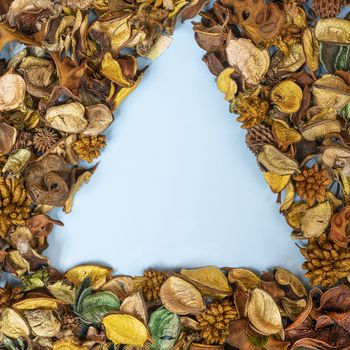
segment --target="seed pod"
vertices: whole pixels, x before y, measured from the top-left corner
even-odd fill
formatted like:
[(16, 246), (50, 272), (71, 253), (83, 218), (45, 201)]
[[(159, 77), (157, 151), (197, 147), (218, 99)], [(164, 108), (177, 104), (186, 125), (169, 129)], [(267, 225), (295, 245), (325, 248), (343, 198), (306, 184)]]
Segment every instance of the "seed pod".
[(279, 84), (272, 90), (271, 95), (271, 100), (277, 107), (281, 112), (288, 113), (294, 113), (298, 111), (301, 105), (303, 94), (301, 89), (298, 85), (291, 81), (287, 80)]

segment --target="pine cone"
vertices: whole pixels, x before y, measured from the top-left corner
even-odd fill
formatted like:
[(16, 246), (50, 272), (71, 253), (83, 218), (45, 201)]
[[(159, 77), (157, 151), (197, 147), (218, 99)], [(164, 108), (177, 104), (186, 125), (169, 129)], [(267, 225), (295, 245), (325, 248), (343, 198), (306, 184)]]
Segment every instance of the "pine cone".
[(159, 271), (153, 270), (145, 270), (144, 273), (143, 277), (140, 277), (136, 278), (136, 282), (138, 287), (142, 290), (144, 297), (146, 301), (154, 301), (158, 299), (159, 297), (159, 292), (162, 285), (166, 280), (168, 276), (164, 273)]
[(0, 180), (0, 236), (5, 237), (8, 231), (11, 226), (25, 225), (25, 221), (30, 217), (30, 206), (31, 202), (24, 187), (22, 180), (17, 180), (13, 178), (7, 178), (1, 177)]
[(250, 128), (261, 123), (261, 122), (267, 118), (268, 108), (269, 110), (269, 105), (267, 101), (263, 101), (257, 96), (246, 96), (241, 94), (237, 99), (236, 103), (234, 107), (234, 110), (238, 115), (237, 121), (243, 123), (242, 128)]
[(335, 17), (340, 13), (341, 9), (346, 3), (346, 1), (342, 0), (312, 0), (312, 6), (318, 16), (322, 18), (327, 17)]
[(311, 168), (303, 168), (302, 173), (293, 177), (296, 183), (297, 194), (308, 203), (309, 206), (313, 206), (317, 202), (321, 203), (325, 201), (327, 187), (331, 184), (332, 180), (328, 176), (326, 170), (319, 171), (317, 164), (316, 164)]
[(301, 248), (300, 250), (306, 260), (302, 266), (302, 268), (309, 271), (304, 276), (310, 279), (310, 284), (313, 286), (321, 286), (325, 288), (332, 287), (342, 279), (347, 277), (350, 272), (350, 250), (343, 248), (328, 240), (327, 236), (324, 232), (320, 237), (310, 240), (305, 248)]
[(96, 158), (100, 156), (100, 150), (106, 146), (106, 137), (102, 135), (98, 135), (100, 136), (92, 137), (80, 137), (80, 139), (73, 144), (73, 148), (74, 150), (77, 154), (79, 158), (86, 161), (90, 163)]
[(237, 318), (238, 314), (234, 305), (233, 301), (227, 299), (222, 301), (209, 304), (204, 312), (196, 316), (197, 320), (199, 323), (201, 330), (201, 338), (203, 339), (203, 343), (211, 345), (215, 345), (224, 344), (227, 338), (229, 330), (229, 323), (233, 320)]
[(43, 153), (44, 153), (51, 149), (59, 140), (59, 136), (55, 130), (46, 128), (37, 128), (33, 137), (33, 146), (38, 152)]
[(248, 147), (255, 155), (258, 155), (261, 151), (264, 145), (266, 144), (270, 144), (276, 146), (277, 146), (277, 143), (272, 133), (272, 132), (271, 128), (263, 124), (259, 124), (248, 129), (245, 140)]

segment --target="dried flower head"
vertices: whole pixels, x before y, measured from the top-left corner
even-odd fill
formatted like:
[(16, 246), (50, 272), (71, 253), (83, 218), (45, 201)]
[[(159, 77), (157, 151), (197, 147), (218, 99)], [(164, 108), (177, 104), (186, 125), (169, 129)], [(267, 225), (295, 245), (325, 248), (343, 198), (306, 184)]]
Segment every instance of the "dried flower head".
[(76, 153), (81, 160), (84, 160), (90, 163), (96, 158), (100, 156), (100, 150), (104, 148), (106, 145), (106, 138), (103, 134), (95, 137), (86, 137), (82, 136), (73, 144), (73, 148)]
[(12, 178), (5, 177), (1, 177), (0, 180), (0, 234), (3, 238), (7, 233), (11, 226), (25, 225), (25, 220), (30, 217), (30, 206), (31, 202), (27, 195), (27, 192), (23, 184), (23, 180), (19, 180)]
[(313, 206), (316, 202), (321, 203), (325, 201), (326, 192), (328, 187), (332, 181), (329, 177), (325, 169), (319, 171), (317, 163), (311, 168), (304, 168), (300, 174), (293, 177), (296, 183), (296, 189), (299, 196), (307, 202), (309, 206)]
[(301, 248), (300, 250), (306, 260), (302, 267), (309, 272), (305, 273), (305, 277), (309, 278), (312, 286), (321, 286), (325, 288), (329, 288), (348, 276), (350, 272), (350, 250), (343, 248), (329, 240), (325, 233), (320, 236), (320, 237), (310, 240), (305, 248)]
[(49, 150), (58, 142), (59, 138), (59, 136), (55, 130), (47, 128), (37, 128), (35, 131), (33, 138), (33, 146), (38, 152), (43, 153), (47, 152)]
[(224, 344), (227, 338), (229, 330), (229, 326), (230, 322), (238, 317), (238, 314), (234, 305), (233, 301), (226, 299), (225, 300), (208, 304), (206, 310), (202, 313), (196, 316), (197, 320), (199, 323), (201, 330), (200, 336), (205, 344), (214, 345)]
[(253, 95), (248, 97), (244, 95), (240, 94), (237, 99), (234, 108), (235, 111), (238, 115), (237, 121), (243, 123), (242, 128), (250, 128), (259, 124), (266, 119), (269, 107), (269, 103), (267, 101), (263, 101), (259, 96)]

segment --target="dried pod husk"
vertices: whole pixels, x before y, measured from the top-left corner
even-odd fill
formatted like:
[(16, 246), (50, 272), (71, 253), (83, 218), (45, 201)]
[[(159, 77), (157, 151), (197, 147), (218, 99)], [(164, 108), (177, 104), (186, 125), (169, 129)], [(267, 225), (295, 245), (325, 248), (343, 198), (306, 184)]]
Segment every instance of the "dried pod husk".
[(247, 308), (247, 314), (250, 321), (253, 325), (256, 330), (261, 334), (266, 335), (271, 335), (277, 333), (283, 329), (281, 314), (277, 305), (273, 299), (268, 293), (261, 289), (255, 288), (251, 293)]
[(195, 38), (198, 45), (204, 50), (208, 52), (214, 52), (225, 45), (226, 42), (229, 37), (228, 33), (224, 31), (223, 27), (218, 25), (208, 28), (200, 24), (196, 24), (193, 29), (195, 33)]
[(17, 108), (24, 102), (26, 91), (26, 85), (24, 79), (20, 75), (8, 73), (0, 77), (0, 111), (7, 111), (12, 110)]
[(315, 36), (317, 40), (321, 42), (342, 44), (346, 44), (346, 45), (350, 44), (350, 21), (345, 19), (335, 18), (323, 18), (318, 20), (315, 28)]
[(88, 121), (84, 118), (85, 113), (85, 109), (83, 105), (78, 102), (69, 103), (57, 106), (51, 107), (47, 110), (45, 117), (46, 122), (54, 129), (64, 132), (71, 133), (80, 133), (84, 131), (88, 124)]
[(320, 50), (320, 59), (327, 72), (333, 74), (337, 71), (340, 70), (346, 71), (350, 70), (350, 45), (341, 45), (335, 44), (321, 43)]
[(297, 162), (293, 159), (280, 151), (272, 145), (265, 144), (263, 150), (259, 153), (258, 157), (258, 161), (269, 171), (276, 174), (281, 175), (291, 175), (299, 171), (299, 166)]
[(338, 110), (344, 107), (350, 103), (350, 86), (346, 84), (344, 80), (338, 76), (328, 74), (323, 76), (314, 83), (312, 87), (312, 91), (317, 105), (318, 106), (325, 109), (333, 108), (332, 109)]
[(318, 41), (315, 38), (313, 31), (309, 28), (308, 28), (304, 30), (302, 41), (302, 44), (305, 55), (307, 66), (309, 67), (310, 71), (317, 71), (319, 67), (319, 61), (320, 49)]
[(182, 315), (193, 314), (197, 314), (201, 312), (205, 309), (205, 305), (201, 293), (193, 285), (178, 277), (172, 276), (165, 281), (160, 290), (159, 294), (163, 304), (168, 310), (177, 314)]
[(46, 97), (50, 95), (53, 87), (54, 79), (53, 75), (55, 71), (55, 67), (52, 61), (44, 58), (31, 56), (23, 58), (18, 70), (23, 76), (27, 86), (27, 91), (32, 95), (39, 98)]
[(85, 109), (86, 113), (86, 117), (88, 124), (84, 131), (81, 134), (85, 136), (96, 136), (104, 131), (110, 126), (114, 119), (112, 114), (109, 108), (102, 104), (96, 104), (98, 105), (88, 106)]
[(311, 208), (307, 209), (303, 216), (301, 217), (300, 222), (300, 228), (303, 234), (303, 238), (310, 238), (319, 237), (325, 230), (329, 226), (331, 217), (333, 213), (333, 208), (329, 201), (324, 201), (326, 202), (318, 204)]
[(270, 56), (267, 50), (262, 50), (256, 47), (250, 39), (234, 39), (230, 40), (228, 44), (226, 49), (227, 57), (228, 61), (231, 66), (236, 68), (243, 76), (247, 84), (255, 85), (259, 84), (266, 74), (269, 68), (270, 62)]
[(228, 275), (228, 281), (231, 283), (237, 282), (246, 289), (253, 289), (261, 286), (261, 281), (259, 277), (253, 272), (247, 269), (238, 268), (234, 268), (229, 270)]
[(303, 127), (302, 134), (305, 139), (310, 141), (314, 141), (320, 138), (322, 138), (331, 133), (340, 133), (341, 129), (341, 123), (337, 120), (320, 120), (322, 121), (318, 121), (309, 123)]
[(8, 337), (16, 339), (22, 337), (28, 337), (30, 334), (30, 329), (27, 323), (23, 317), (18, 313), (14, 310), (10, 308), (7, 308), (2, 311), (0, 322), (0, 332)]
[(298, 278), (293, 274), (289, 271), (285, 269), (278, 267), (280, 268), (276, 268), (275, 274), (275, 278), (277, 282), (281, 285), (286, 286), (290, 286), (295, 295), (301, 298), (305, 297), (307, 296), (307, 292), (304, 286)]
[(38, 309), (36, 310), (24, 311), (25, 320), (26, 319), (34, 335), (41, 337), (55, 337), (59, 332), (61, 327), (61, 323), (57, 317), (52, 310)]
[(275, 75), (286, 73), (290, 73), (295, 72), (301, 67), (305, 64), (305, 56), (302, 44), (296, 43), (291, 46), (287, 55), (285, 55), (282, 51), (278, 50), (273, 56), (271, 62), (271, 69)]
[(322, 156), (322, 161), (328, 166), (332, 168), (338, 169), (343, 176), (350, 176), (350, 149), (339, 145), (335, 145), (337, 146), (329, 146), (323, 151)]
[(58, 156), (50, 154), (45, 157), (28, 165), (24, 172), (24, 176), (27, 190), (34, 203), (39, 204), (55, 206), (59, 207), (64, 205), (68, 198), (70, 193), (71, 170), (68, 164)]
[(228, 102), (234, 99), (236, 94), (238, 90), (237, 84), (234, 79), (232, 79), (231, 75), (235, 72), (235, 68), (229, 67), (222, 71), (218, 77), (217, 82), (218, 89), (225, 94), (225, 98)]
[(302, 89), (295, 83), (289, 80), (286, 80), (274, 87), (271, 93), (271, 100), (277, 107), (281, 112), (286, 113), (295, 113), (300, 109), (302, 101), (303, 95)]
[(0, 153), (4, 155), (8, 154), (12, 149), (16, 141), (17, 137), (17, 130), (13, 127), (5, 123), (1, 122), (0, 125)]

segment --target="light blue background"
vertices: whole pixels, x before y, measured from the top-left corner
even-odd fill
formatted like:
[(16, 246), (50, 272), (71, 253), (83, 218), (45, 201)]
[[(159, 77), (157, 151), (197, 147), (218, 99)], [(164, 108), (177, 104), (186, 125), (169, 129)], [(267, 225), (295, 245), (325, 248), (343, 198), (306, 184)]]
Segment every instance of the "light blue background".
[(172, 268), (177, 267), (192, 267), (213, 264), (219, 266), (243, 266), (265, 269), (278, 265), (283, 266), (300, 275), (302, 258), (290, 236), (290, 229), (278, 211), (275, 197), (266, 184), (253, 156), (244, 143), (245, 133), (228, 110), (228, 104), (216, 87), (214, 79), (201, 59), (204, 53), (195, 43), (190, 22), (178, 27), (174, 36), (174, 41), (167, 52), (152, 64), (141, 84), (116, 112), (117, 119), (108, 132), (108, 145), (100, 158), (101, 163), (88, 185), (83, 187), (75, 199), (73, 213), (66, 215), (57, 209), (53, 215), (65, 222), (65, 228), (56, 228), (49, 240), (51, 245), (46, 252), (54, 265), (64, 270), (81, 263), (96, 262), (113, 266), (118, 273), (137, 274), (150, 267)]

